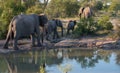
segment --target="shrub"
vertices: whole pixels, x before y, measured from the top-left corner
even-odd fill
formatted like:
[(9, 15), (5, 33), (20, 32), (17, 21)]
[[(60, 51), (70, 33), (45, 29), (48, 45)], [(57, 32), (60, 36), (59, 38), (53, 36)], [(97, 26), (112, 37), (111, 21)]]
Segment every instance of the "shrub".
[(92, 19), (94, 18), (90, 18), (88, 19), (80, 19), (80, 20), (77, 24), (77, 26), (73, 33), (74, 33), (75, 36), (78, 37), (82, 35), (94, 34), (97, 29), (97, 23)]
[(98, 28), (99, 26), (98, 30), (111, 30), (113, 27), (112, 23), (109, 21), (109, 16), (104, 16), (100, 18), (99, 17), (98, 24)]

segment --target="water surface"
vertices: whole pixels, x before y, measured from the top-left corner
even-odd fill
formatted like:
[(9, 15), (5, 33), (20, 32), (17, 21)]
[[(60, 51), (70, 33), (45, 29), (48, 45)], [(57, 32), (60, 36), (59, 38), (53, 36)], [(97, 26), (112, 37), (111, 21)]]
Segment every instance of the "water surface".
[(4, 55), (0, 55), (0, 73), (34, 73), (68, 73), (120, 73), (120, 51), (118, 50), (100, 50), (102, 49), (96, 50), (83, 50), (71, 48), (72, 49), (63, 48), (65, 49), (52, 50), (54, 49), (49, 50), (35, 51), (29, 51), (18, 53), (13, 53)]

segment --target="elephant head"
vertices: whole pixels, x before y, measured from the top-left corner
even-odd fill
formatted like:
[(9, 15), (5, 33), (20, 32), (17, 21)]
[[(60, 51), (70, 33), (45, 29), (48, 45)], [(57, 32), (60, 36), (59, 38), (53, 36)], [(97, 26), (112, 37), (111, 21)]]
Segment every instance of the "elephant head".
[[(22, 15), (18, 15), (13, 18), (10, 23), (8, 33), (6, 39), (6, 41), (3, 47), (6, 48), (8, 48), (8, 45), (11, 35), (15, 36), (12, 38), (14, 38), (13, 47), (15, 50), (18, 50), (17, 43), (18, 45), (17, 41), (22, 37), (30, 36), (31, 34), (32, 46), (35, 46), (35, 39), (37, 39), (37, 44), (38, 46), (42, 46), (41, 42), (40, 41), (40, 32), (41, 34), (39, 26), (43, 27), (44, 30), (44, 25), (46, 24), (48, 20), (46, 16), (44, 15), (31, 14), (27, 15), (23, 14)], [(42, 39), (43, 41), (43, 37), (42, 35)]]
[(47, 24), (48, 20), (47, 16), (43, 14), (41, 15), (39, 15), (39, 24), (42, 28), (43, 26), (42, 31), (42, 42), (43, 44), (44, 36), (46, 31), (45, 28), (46, 30), (45, 24)]
[(45, 24), (47, 24), (48, 20), (47, 16), (43, 14), (37, 16), (39, 16), (39, 23), (41, 27), (44, 27)]

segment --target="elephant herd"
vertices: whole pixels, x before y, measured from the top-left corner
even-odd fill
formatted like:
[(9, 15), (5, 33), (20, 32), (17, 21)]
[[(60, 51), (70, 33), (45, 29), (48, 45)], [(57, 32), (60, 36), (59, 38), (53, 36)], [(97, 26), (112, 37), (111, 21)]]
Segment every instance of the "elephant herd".
[[(44, 37), (47, 39), (45, 40), (49, 40), (51, 34), (53, 35), (52, 38), (52, 39), (56, 39), (59, 38), (59, 33), (58, 35), (57, 27), (60, 27), (61, 29), (61, 36), (63, 36), (63, 25), (61, 20), (57, 19), (48, 20), (47, 16), (43, 14), (42, 15), (32, 14), (27, 15), (25, 14), (19, 14), (21, 15), (14, 16), (9, 25), (9, 29), (7, 35), (5, 43), (3, 47), (3, 48), (8, 49), (8, 46), (10, 39), (13, 39), (13, 47), (15, 50), (19, 50), (18, 45), (17, 47), (18, 43), (18, 40), (22, 38), (23, 37), (30, 36), (31, 38), (32, 44), (30, 45), (34, 47), (35, 46), (41, 47), (43, 42)], [(76, 23), (74, 22), (76, 21), (69, 21), (68, 28), (67, 34), (68, 32), (69, 34), (70, 29), (73, 30)], [(37, 44), (34, 42), (37, 41)], [(40, 28), (41, 26), (42, 30)]]
[[(61, 36), (63, 36), (63, 24), (61, 20), (57, 19), (48, 20), (47, 16), (43, 14), (39, 15), (35, 14), (28, 14), (30, 15), (23, 14), (19, 14), (21, 15), (14, 16), (9, 25), (9, 29), (7, 35), (5, 43), (3, 47), (3, 48), (8, 49), (8, 46), (10, 39), (13, 39), (13, 47), (15, 50), (19, 50), (19, 49), (17, 45), (18, 45), (18, 40), (22, 38), (23, 37), (30, 36), (31, 38), (32, 43), (31, 46), (37, 46), (41, 47), (43, 42), (44, 37), (47, 39), (45, 40), (50, 40), (51, 36), (49, 35), (52, 35), (52, 39), (56, 39), (59, 38), (59, 33), (58, 35), (57, 27), (60, 27), (61, 29)], [(91, 11), (90, 7), (81, 7), (79, 11), (79, 16), (81, 17), (83, 14), (83, 17), (88, 18), (92, 15), (92, 9)], [(73, 31), (76, 24), (76, 20), (70, 20), (67, 25), (67, 35), (69, 35), (71, 29)], [(40, 31), (40, 26), (43, 29), (41, 30)], [(34, 42), (37, 41), (37, 44)]]

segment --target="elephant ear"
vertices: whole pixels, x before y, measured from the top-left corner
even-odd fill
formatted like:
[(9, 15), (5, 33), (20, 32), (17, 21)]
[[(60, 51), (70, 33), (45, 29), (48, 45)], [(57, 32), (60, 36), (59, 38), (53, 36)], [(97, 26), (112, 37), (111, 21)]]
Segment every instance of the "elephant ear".
[(39, 15), (39, 25), (43, 27), (44, 27), (44, 26), (48, 21), (48, 19), (46, 15)]

